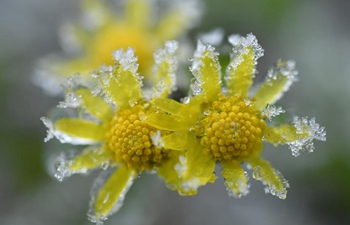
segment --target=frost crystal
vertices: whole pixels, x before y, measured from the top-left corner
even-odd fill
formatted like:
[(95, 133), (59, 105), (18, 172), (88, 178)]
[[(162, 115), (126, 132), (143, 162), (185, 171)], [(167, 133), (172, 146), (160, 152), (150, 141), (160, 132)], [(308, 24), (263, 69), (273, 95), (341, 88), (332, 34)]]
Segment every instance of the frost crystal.
[(137, 72), (138, 65), (137, 61), (137, 57), (134, 56), (134, 49), (130, 47), (125, 51), (122, 49), (120, 49), (115, 51), (114, 50), (112, 54), (114, 58), (120, 65), (123, 71), (129, 71), (134, 74)]
[(158, 148), (162, 148), (164, 145), (162, 141), (161, 132), (160, 130), (157, 130), (157, 132), (151, 136), (151, 141), (152, 139), (153, 145), (154, 145)]
[[(226, 191), (227, 191), (229, 196), (231, 196), (235, 198), (240, 198), (249, 194), (249, 191), (250, 185), (246, 183), (249, 178), (246, 171), (245, 173), (244, 171), (245, 176), (247, 180), (238, 179), (233, 181), (227, 180), (225, 180), (226, 187)], [(238, 190), (237, 191), (230, 188), (229, 187), (234, 185), (235, 182), (235, 186), (238, 186)]]
[(274, 117), (286, 112), (281, 108), (283, 107), (278, 107), (274, 105), (267, 105), (265, 109), (262, 110), (262, 115), (269, 119), (270, 120), (271, 120), (273, 116)]
[(185, 173), (187, 169), (186, 162), (187, 164), (187, 158), (186, 160), (185, 156), (179, 156), (179, 163), (176, 164), (174, 168), (177, 173), (179, 177), (182, 177)]
[(244, 54), (246, 50), (247, 52), (247, 47), (251, 47), (253, 50), (255, 58), (255, 61), (264, 55), (264, 51), (262, 47), (258, 44), (258, 42), (256, 38), (253, 34), (248, 34), (246, 38), (242, 37), (241, 37), (238, 35), (232, 35), (229, 37), (229, 41), (233, 46), (233, 53), (236, 54)]
[(307, 117), (300, 118), (296, 116), (296, 117), (293, 118), (293, 125), (294, 125), (296, 129), (296, 133), (302, 135), (306, 132), (308, 135), (308, 137), (305, 137), (298, 140), (292, 141), (287, 143), (291, 149), (292, 153), (295, 157), (300, 155), (300, 151), (304, 151), (306, 150), (309, 152), (313, 152), (315, 148), (314, 145), (313, 141), (314, 139), (322, 141), (326, 141), (326, 133), (325, 128), (320, 126), (319, 124), (315, 122), (315, 118), (311, 118), (309, 121)]
[(56, 169), (55, 178), (60, 182), (62, 182), (64, 178), (71, 176), (73, 174), (70, 170), (70, 168), (72, 164), (72, 160), (70, 159), (73, 157), (66, 154), (61, 154), (56, 160), (55, 164)]

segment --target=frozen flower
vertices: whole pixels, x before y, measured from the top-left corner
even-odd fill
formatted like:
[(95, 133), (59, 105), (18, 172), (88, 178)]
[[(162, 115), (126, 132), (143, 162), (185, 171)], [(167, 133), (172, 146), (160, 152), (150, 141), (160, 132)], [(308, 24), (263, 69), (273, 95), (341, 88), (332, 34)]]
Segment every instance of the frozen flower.
[(35, 83), (44, 88), (48, 93), (55, 94), (61, 93), (61, 89), (59, 85), (68, 77), (80, 72), (83, 79), (89, 78), (89, 72), (103, 64), (108, 65), (112, 65), (111, 52), (117, 49), (131, 47), (134, 49), (140, 63), (139, 72), (148, 79), (153, 65), (152, 56), (153, 52), (167, 40), (179, 39), (188, 28), (192, 27), (199, 17), (201, 12), (198, 0), (183, 0), (171, 2), (161, 5), (163, 9), (158, 11), (160, 0), (127, 0), (119, 3), (118, 11), (112, 10), (113, 7), (102, 0), (81, 0), (81, 6), (83, 13), (79, 22), (66, 24), (62, 28), (60, 33), (61, 35), (65, 57), (60, 57), (56, 54), (43, 58), (40, 62), (34, 78)]
[(267, 123), (272, 117), (284, 112), (280, 107), (271, 107), (289, 88), (297, 79), (297, 72), (293, 61), (281, 61), (269, 71), (265, 82), (261, 84), (254, 94), (249, 93), (256, 70), (257, 59), (262, 56), (264, 51), (253, 35), (249, 33), (248, 37), (232, 36), (228, 39), (233, 45), (233, 52), (223, 81), (220, 66), (218, 59), (218, 54), (212, 46), (199, 41), (194, 56), (191, 71), (195, 78), (191, 86), (192, 94), (181, 103), (170, 99), (154, 99), (150, 102), (157, 108), (153, 113), (148, 113), (145, 122), (160, 129), (172, 132), (172, 136), (163, 140), (163, 147), (171, 149), (186, 150), (186, 154), (180, 156), (174, 165), (180, 178), (182, 179), (181, 188), (176, 187), (182, 195), (191, 195), (196, 193), (199, 187), (215, 180), (214, 170), (217, 162), (221, 165), (221, 173), (230, 196), (240, 197), (247, 194), (249, 190), (248, 177), (242, 166), (245, 162), (253, 171), (252, 175), (254, 179), (259, 180), (266, 186), (265, 191), (282, 199), (286, 197), (288, 183), (279, 172), (272, 167), (270, 163), (261, 157), (264, 141), (277, 145), (287, 143), (296, 157), (302, 150), (314, 151), (313, 139), (325, 141), (325, 130), (316, 123), (314, 118), (310, 119), (294, 117), (293, 124), (283, 124), (275, 126), (271, 126)]
[[(86, 145), (85, 149), (77, 155), (62, 155), (57, 162), (57, 172), (55, 176), (61, 181), (66, 177), (76, 173), (84, 173), (92, 169), (100, 167), (106, 170), (97, 180), (92, 190), (92, 196), (89, 217), (93, 222), (100, 223), (121, 207), (125, 195), (134, 180), (144, 171), (161, 171), (168, 168), (166, 162), (174, 156), (178, 157), (178, 151), (172, 151), (163, 147), (162, 142), (162, 137), (166, 138), (168, 132), (164, 132), (145, 123), (144, 118), (151, 106), (148, 99), (165, 98), (172, 91), (175, 77), (176, 63), (177, 41), (165, 42), (165, 47), (157, 50), (154, 55), (156, 63), (154, 70), (156, 83), (147, 96), (141, 91), (142, 82), (137, 69), (137, 60), (132, 49), (125, 50), (118, 50), (114, 52), (114, 66), (104, 66), (95, 72), (94, 79), (98, 80), (98, 88), (91, 90), (72, 79), (67, 87), (67, 93), (65, 101), (59, 104), (63, 111), (67, 110), (67, 114), (75, 109), (77, 115), (68, 117), (64, 116), (57, 119), (41, 118), (48, 129), (48, 136), (46, 140), (55, 137), (63, 143), (69, 143), (75, 145)], [(164, 179), (169, 181), (169, 185), (178, 185), (175, 176), (168, 178), (164, 173)]]

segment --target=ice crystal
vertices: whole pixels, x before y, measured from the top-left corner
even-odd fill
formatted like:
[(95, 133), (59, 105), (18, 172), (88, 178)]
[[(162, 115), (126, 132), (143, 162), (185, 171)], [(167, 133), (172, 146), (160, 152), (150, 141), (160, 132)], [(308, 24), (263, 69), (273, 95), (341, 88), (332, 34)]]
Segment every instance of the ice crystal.
[[(202, 80), (202, 71), (204, 64), (203, 59), (206, 58), (206, 57), (215, 62), (218, 62), (218, 57), (217, 59), (218, 54), (219, 53), (215, 52), (215, 48), (209, 44), (203, 44), (199, 39), (197, 46), (197, 48), (194, 54), (194, 58), (192, 60), (192, 64), (190, 68), (190, 70), (193, 74), (195, 78), (196, 79), (192, 79), (192, 82), (190, 87), (193, 94), (196, 95), (200, 94), (202, 91), (201, 83), (206, 82)], [(217, 71), (220, 71), (220, 67), (219, 63), (216, 64), (218, 65), (215, 65)], [(217, 79), (221, 82), (221, 78)]]
[(72, 157), (66, 154), (63, 154), (63, 153), (54, 161), (56, 161), (55, 164), (56, 173), (54, 175), (57, 180), (61, 182), (62, 182), (64, 178), (71, 176), (73, 174), (70, 169), (70, 168), (72, 164)]
[(130, 47), (125, 51), (122, 49), (120, 49), (115, 51), (114, 50), (112, 54), (114, 58), (120, 65), (123, 71), (129, 71), (133, 74), (137, 73), (138, 64), (137, 62), (137, 58), (138, 57), (134, 56), (134, 49)]
[(262, 115), (266, 116), (266, 118), (270, 120), (274, 117), (279, 115), (286, 112), (285, 111), (285, 110), (281, 108), (283, 107), (272, 105), (267, 105), (265, 109), (262, 110)]
[(264, 51), (262, 47), (258, 44), (256, 37), (252, 34), (248, 34), (246, 38), (242, 37), (238, 35), (232, 35), (229, 37), (229, 41), (233, 46), (233, 53), (236, 54), (241, 54), (245, 52), (243, 51), (247, 51), (247, 47), (252, 47), (252, 49), (254, 53), (255, 61), (264, 55)]
[(297, 134), (302, 134), (306, 132), (308, 135), (307, 137), (299, 139), (300, 140), (292, 141), (287, 143), (289, 146), (292, 152), (293, 156), (299, 156), (301, 151), (304, 151), (313, 152), (315, 148), (314, 145), (313, 141), (314, 139), (322, 141), (326, 141), (326, 133), (325, 128), (320, 126), (319, 124), (315, 122), (315, 118), (311, 118), (309, 121), (307, 117), (298, 118), (297, 116), (293, 118), (293, 125), (295, 126)]

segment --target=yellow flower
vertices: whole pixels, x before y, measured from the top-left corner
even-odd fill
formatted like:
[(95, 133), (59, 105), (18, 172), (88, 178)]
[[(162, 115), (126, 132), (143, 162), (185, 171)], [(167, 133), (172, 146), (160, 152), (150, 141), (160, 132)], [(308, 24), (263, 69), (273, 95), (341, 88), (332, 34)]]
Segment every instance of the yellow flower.
[[(155, 1), (145, 0), (126, 0), (122, 10), (115, 12), (108, 4), (101, 0), (81, 0), (81, 5), (83, 12), (81, 23), (67, 24), (61, 29), (61, 35), (64, 49), (66, 53), (70, 53), (71, 57), (67, 57), (64, 59), (46, 57), (40, 64), (34, 81), (50, 93), (54, 94), (61, 91), (59, 84), (67, 78), (78, 72), (83, 75), (88, 75), (90, 71), (98, 67), (103, 64), (110, 65), (114, 62), (110, 58), (112, 50), (130, 47), (134, 49), (140, 63), (139, 71), (145, 78), (149, 79), (153, 64), (152, 55), (155, 49), (162, 45), (164, 41), (176, 39), (180, 38), (183, 33), (194, 24), (199, 16), (200, 11), (196, 4), (196, 0), (185, 0), (177, 1), (167, 5), (169, 9), (163, 12), (155, 10), (158, 6)], [(83, 76), (87, 78), (91, 76)]]
[(182, 103), (169, 99), (152, 99), (152, 103), (156, 108), (155, 112), (147, 114), (146, 122), (152, 126), (172, 132), (172, 138), (161, 139), (165, 148), (181, 150), (187, 150), (186, 154), (181, 155), (173, 164), (182, 180), (181, 187), (174, 187), (183, 195), (189, 195), (196, 194), (199, 187), (215, 180), (214, 170), (217, 162), (221, 165), (221, 173), (230, 196), (240, 197), (247, 194), (249, 186), (247, 173), (242, 168), (242, 163), (247, 163), (249, 168), (253, 170), (252, 174), (253, 178), (262, 181), (266, 186), (265, 191), (284, 199), (287, 193), (286, 189), (289, 185), (279, 172), (272, 167), (269, 162), (263, 159), (260, 155), (263, 149), (263, 140), (275, 145), (286, 144), (290, 147), (295, 157), (303, 150), (313, 151), (313, 139), (325, 141), (325, 130), (316, 123), (314, 118), (310, 119), (294, 117), (293, 124), (283, 124), (276, 126), (269, 125), (269, 119), (285, 111), (273, 105), (283, 94), (297, 78), (297, 72), (292, 61), (280, 62), (268, 72), (267, 79), (257, 90), (254, 94), (249, 93), (256, 70), (257, 59), (263, 55), (263, 50), (253, 35), (249, 34), (246, 38), (232, 35), (229, 40), (233, 45), (233, 51), (226, 75), (222, 81), (217, 53), (212, 46), (203, 44), (199, 41), (194, 57), (191, 70), (195, 77), (191, 86), (193, 94)]
[[(58, 162), (56, 177), (60, 180), (75, 173), (84, 173), (89, 170), (100, 167), (107, 170), (96, 182), (94, 186), (91, 207), (89, 214), (91, 220), (98, 223), (104, 220), (111, 214), (115, 212), (121, 207), (125, 195), (131, 185), (138, 175), (144, 171), (163, 170), (163, 163), (173, 156), (178, 157), (178, 152), (163, 148), (159, 141), (162, 136), (166, 137), (167, 133), (159, 130), (143, 122), (145, 116), (150, 107), (149, 99), (164, 98), (173, 90), (175, 81), (175, 71), (178, 63), (175, 55), (178, 45), (176, 41), (165, 42), (165, 47), (156, 51), (154, 57), (156, 62), (154, 72), (156, 82), (153, 89), (141, 91), (142, 82), (137, 70), (137, 60), (132, 49), (125, 50), (118, 50), (113, 53), (114, 59), (114, 66), (103, 66), (93, 74), (99, 84), (97, 89), (93, 91), (81, 85), (72, 79), (67, 91), (66, 99), (58, 105), (65, 110), (70, 117), (63, 117), (53, 120), (42, 118), (43, 122), (48, 128), (48, 135), (46, 141), (54, 136), (63, 143), (70, 143), (76, 145), (88, 145), (83, 151), (75, 156), (63, 155)], [(171, 177), (169, 185), (177, 185), (175, 180)], [(66, 108), (76, 108), (76, 115)]]

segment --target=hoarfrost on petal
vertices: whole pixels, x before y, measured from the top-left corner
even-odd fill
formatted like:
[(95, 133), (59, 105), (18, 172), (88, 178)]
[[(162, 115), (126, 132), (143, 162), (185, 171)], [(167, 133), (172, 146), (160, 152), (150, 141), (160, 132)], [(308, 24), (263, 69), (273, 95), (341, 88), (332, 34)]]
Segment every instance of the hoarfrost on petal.
[(290, 87), (293, 83), (298, 81), (298, 72), (295, 67), (295, 62), (293, 61), (278, 61), (276, 66), (275, 66), (270, 69), (269, 70), (267, 74), (267, 78), (266, 82), (272, 84), (271, 82), (272, 80), (276, 80), (278, 77), (278, 75), (281, 75), (287, 78), (288, 80), (284, 86), (283, 89), (284, 92), (288, 91)]
[(238, 35), (233, 35), (229, 36), (229, 41), (233, 46), (233, 53), (236, 54), (244, 54), (246, 50), (247, 52), (247, 47), (251, 47), (254, 53), (255, 58), (255, 62), (256, 64), (256, 60), (263, 56), (264, 54), (264, 50), (258, 42), (256, 38), (253, 34), (249, 33), (246, 38)]
[(285, 111), (285, 110), (281, 108), (283, 107), (272, 105), (267, 105), (265, 109), (262, 110), (262, 115), (266, 116), (266, 118), (268, 118), (270, 120), (274, 117), (279, 115), (286, 112)]
[(67, 154), (63, 153), (55, 160), (55, 168), (56, 172), (54, 175), (56, 179), (60, 182), (62, 182), (64, 178), (71, 176), (73, 173), (70, 169), (71, 166), (73, 161), (72, 160), (73, 156), (71, 154)]
[(187, 160), (185, 156), (179, 156), (179, 163), (176, 164), (174, 168), (178, 175), (180, 177), (184, 176), (185, 172), (186, 174), (187, 166), (186, 167)]
[(129, 71), (133, 73), (134, 75), (137, 71), (138, 65), (136, 56), (134, 56), (134, 49), (130, 47), (125, 51), (122, 49), (116, 50), (112, 52), (112, 55), (114, 58), (120, 65), (123, 71)]
[(191, 82), (190, 87), (191, 91), (194, 96), (198, 95), (202, 93), (202, 88), (198, 80), (194, 79), (192, 79)]
[[(226, 191), (227, 191), (229, 196), (231, 196), (235, 198), (240, 198), (249, 194), (249, 191), (250, 185), (246, 182), (250, 179), (249, 178), (246, 171), (244, 171), (244, 172), (246, 179), (246, 180), (239, 179), (234, 181), (225, 180), (226, 187)], [(233, 183), (238, 186), (238, 190), (236, 191), (229, 188), (229, 186), (233, 186)]]
[(158, 130), (151, 136), (151, 138), (153, 145), (154, 145), (158, 148), (162, 148), (164, 145), (163, 140), (162, 142), (161, 132), (162, 131)]
[(300, 118), (296, 116), (293, 119), (293, 124), (296, 129), (296, 133), (299, 134), (303, 134), (306, 132), (308, 135), (308, 137), (304, 137), (297, 140), (293, 141), (287, 143), (289, 146), (292, 152), (293, 156), (299, 156), (301, 151), (304, 151), (313, 152), (315, 148), (314, 145), (313, 141), (314, 139), (322, 141), (326, 141), (326, 134), (325, 127), (321, 127), (318, 123), (317, 124), (314, 117), (309, 120), (308, 121), (308, 117), (304, 117)]
[(269, 193), (281, 199), (285, 199), (287, 194), (287, 190), (286, 189), (290, 187), (289, 183), (288, 182), (282, 175), (278, 170), (274, 170), (274, 175), (280, 179), (283, 185), (283, 188), (280, 190), (277, 189), (275, 185), (271, 184), (269, 184), (267, 180), (264, 180), (261, 174), (261, 168), (262, 167), (258, 166), (256, 167), (255, 167), (253, 172), (252, 174), (253, 178), (262, 182), (265, 187), (264, 189), (265, 193)]

